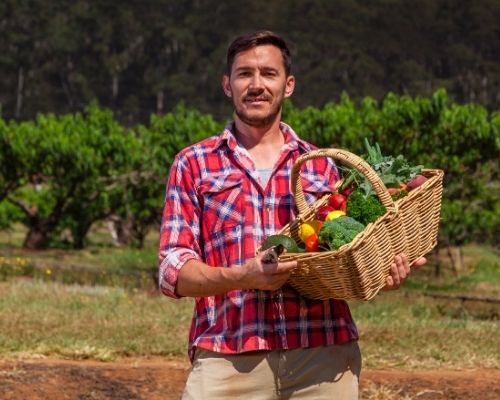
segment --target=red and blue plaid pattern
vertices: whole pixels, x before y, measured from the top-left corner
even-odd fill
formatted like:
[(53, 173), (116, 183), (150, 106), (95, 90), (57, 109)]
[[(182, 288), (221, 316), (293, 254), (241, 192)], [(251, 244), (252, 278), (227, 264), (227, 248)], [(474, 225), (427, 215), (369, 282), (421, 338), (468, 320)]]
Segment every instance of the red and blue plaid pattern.
[[(280, 127), (286, 139), (279, 160), (266, 187), (261, 186), (258, 174), (248, 152), (238, 144), (232, 131), (235, 127), (231, 123), (220, 135), (208, 138), (185, 149), (177, 155), (170, 170), (161, 230), (159, 254), (159, 285), (165, 295), (176, 298), (175, 290), (179, 269), (190, 259), (200, 260), (211, 266), (238, 268), (254, 256), (261, 242), (268, 236), (276, 232), (296, 217), (297, 213), (290, 187), (290, 177), (293, 165), (298, 156), (315, 148), (297, 137), (290, 127), (282, 123)], [(189, 354), (192, 358), (196, 346), (214, 351), (226, 353), (238, 353), (248, 351), (320, 346), (343, 343), (359, 337), (347, 304), (343, 301), (334, 300), (320, 301), (304, 298), (287, 284), (277, 291), (247, 290), (234, 290), (222, 295), (197, 298), (189, 337)], [(327, 159), (312, 159), (303, 164), (301, 175), (304, 192), (309, 203), (330, 190), (339, 177), (334, 163)]]

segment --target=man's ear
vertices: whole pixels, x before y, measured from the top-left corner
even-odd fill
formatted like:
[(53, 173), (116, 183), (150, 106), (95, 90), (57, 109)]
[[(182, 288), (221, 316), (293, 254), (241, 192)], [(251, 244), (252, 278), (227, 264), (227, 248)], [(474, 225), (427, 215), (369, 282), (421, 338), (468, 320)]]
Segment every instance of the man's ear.
[(295, 85), (295, 77), (292, 75), (290, 75), (286, 78), (285, 95), (284, 97), (286, 98), (290, 97), (293, 93)]
[(232, 97), (232, 93), (230, 85), (230, 78), (229, 76), (225, 74), (223, 77), (222, 82), (222, 87), (224, 92), (226, 96), (231, 98)]

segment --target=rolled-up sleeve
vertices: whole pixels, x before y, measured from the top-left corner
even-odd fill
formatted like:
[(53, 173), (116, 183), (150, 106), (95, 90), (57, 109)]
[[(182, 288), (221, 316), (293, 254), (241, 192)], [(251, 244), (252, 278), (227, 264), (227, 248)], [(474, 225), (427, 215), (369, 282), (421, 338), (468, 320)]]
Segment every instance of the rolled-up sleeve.
[(199, 221), (200, 209), (192, 174), (187, 158), (179, 155), (175, 159), (170, 171), (166, 189), (165, 203), (162, 218), (158, 256), (159, 262), (159, 287), (164, 295), (174, 298), (179, 298), (175, 291), (177, 283), (179, 271), (186, 262), (192, 259), (201, 260), (201, 252), (199, 244)]

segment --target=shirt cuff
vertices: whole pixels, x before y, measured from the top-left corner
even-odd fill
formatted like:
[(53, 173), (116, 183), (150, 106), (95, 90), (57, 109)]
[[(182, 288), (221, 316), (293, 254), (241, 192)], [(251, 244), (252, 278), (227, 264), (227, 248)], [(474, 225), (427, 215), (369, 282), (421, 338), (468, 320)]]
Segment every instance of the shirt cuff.
[(178, 279), (178, 275), (180, 270), (186, 262), (193, 259), (200, 260), (200, 256), (192, 250), (186, 249), (176, 249), (168, 251), (159, 268), (159, 286), (162, 293), (166, 296), (177, 299), (183, 297), (176, 294), (175, 291)]

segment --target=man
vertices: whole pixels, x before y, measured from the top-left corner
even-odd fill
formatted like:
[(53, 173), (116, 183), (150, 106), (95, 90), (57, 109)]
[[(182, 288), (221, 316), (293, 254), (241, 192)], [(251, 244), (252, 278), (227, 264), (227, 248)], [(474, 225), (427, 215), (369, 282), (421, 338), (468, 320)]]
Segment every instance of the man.
[[(195, 298), (195, 309), (189, 336), (189, 356), (194, 366), (188, 378), (183, 399), (235, 399), (324, 398), (357, 399), (361, 358), (357, 344), (358, 334), (347, 304), (338, 300), (317, 301), (304, 298), (285, 283), (297, 262), (262, 262), (266, 252), (255, 255), (260, 243), (293, 219), (297, 214), (289, 187), (292, 166), (300, 154), (312, 150), (313, 146), (301, 140), (280, 118), (283, 99), (292, 96), (296, 80), (290, 72), (291, 62), (290, 52), (284, 40), (272, 32), (262, 31), (236, 38), (227, 51), (227, 70), (222, 82), (224, 93), (233, 101), (234, 119), (222, 133), (186, 148), (176, 156), (170, 172), (160, 240), (160, 288), (165, 295), (176, 298), (186, 296)], [(310, 201), (327, 193), (339, 177), (332, 160), (315, 159), (307, 162), (302, 170), (303, 188)], [(406, 256), (395, 257), (386, 288), (396, 288), (404, 281), (410, 270)], [(426, 260), (420, 259), (415, 265), (423, 265)]]

